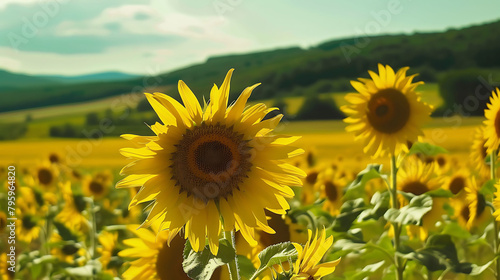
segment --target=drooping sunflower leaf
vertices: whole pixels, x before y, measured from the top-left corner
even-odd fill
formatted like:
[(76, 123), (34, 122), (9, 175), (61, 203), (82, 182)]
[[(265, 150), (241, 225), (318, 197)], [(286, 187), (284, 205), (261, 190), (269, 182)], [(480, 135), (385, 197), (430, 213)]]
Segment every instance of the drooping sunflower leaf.
[(289, 261), (289, 260), (293, 261), (297, 259), (297, 252), (295, 248), (291, 242), (285, 242), (273, 245), (266, 248), (258, 254), (261, 264), (258, 270), (262, 270), (263, 269), (268, 268), (274, 265)]
[(462, 273), (466, 274), (477, 273), (473, 275), (481, 274), (489, 265), (488, 263), (485, 268), (469, 263), (461, 263), (458, 258), (456, 248), (450, 235), (444, 234), (438, 234), (430, 236), (424, 248), (408, 253), (403, 256), (405, 258), (417, 260), (431, 271), (444, 270), (448, 268), (455, 273)]
[(376, 220), (384, 215), (386, 211), (390, 208), (390, 195), (389, 191), (386, 191), (382, 192), (376, 192), (372, 197), (370, 203), (373, 207), (365, 210), (359, 215), (358, 220), (359, 221), (363, 221), (371, 219), (375, 219)]
[(348, 200), (357, 198), (361, 197), (365, 193), (364, 189), (367, 182), (373, 179), (377, 179), (378, 178), (382, 179), (387, 180), (387, 175), (382, 174), (382, 165), (376, 164), (368, 164), (366, 168), (360, 172), (358, 174), (355, 180), (348, 185), (345, 190), (344, 199)]
[(363, 212), (366, 208), (363, 198), (358, 198), (358, 199), (346, 201), (342, 206), (340, 210), (341, 213), (336, 217), (331, 228), (335, 231), (340, 232), (344, 232), (348, 231), (361, 212)]
[(443, 197), (447, 198), (452, 197), (454, 196), (452, 192), (449, 190), (444, 189), (440, 188), (426, 192), (426, 194), (432, 197)]
[(384, 214), (384, 218), (388, 221), (402, 225), (422, 225), (422, 217), (432, 209), (433, 199), (428, 195), (424, 194), (422, 195), (416, 196), (411, 199), (409, 204), (399, 209), (395, 209), (391, 208)]
[(256, 270), (251, 260), (244, 256), (240, 255), (238, 255), (238, 262), (240, 275), (242, 279), (250, 279), (250, 277), (254, 274)]
[(417, 154), (421, 154), (427, 156), (435, 156), (435, 155), (448, 153), (449, 152), (445, 149), (439, 146), (428, 143), (419, 142), (415, 142), (412, 146), (409, 151), (409, 155)]
[(234, 249), (226, 239), (219, 239), (219, 247), (217, 256), (212, 255), (208, 245), (204, 247), (204, 251), (196, 252), (193, 250), (189, 241), (186, 242), (183, 254), (184, 258), (183, 263), (182, 262), (184, 272), (192, 279), (201, 280), (206, 280), (210, 279), (213, 273), (217, 268), (234, 260), (236, 255)]
[(77, 267), (68, 267), (64, 269), (70, 274), (74, 276), (83, 277), (92, 277), (100, 272), (102, 268), (102, 266), (100, 262), (96, 260), (89, 260), (85, 266)]

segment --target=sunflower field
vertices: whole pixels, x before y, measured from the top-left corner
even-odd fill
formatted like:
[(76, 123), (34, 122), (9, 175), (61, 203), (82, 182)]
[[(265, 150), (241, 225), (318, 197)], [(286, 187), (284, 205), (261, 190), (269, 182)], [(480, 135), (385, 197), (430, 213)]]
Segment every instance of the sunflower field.
[[(284, 121), (279, 108), (256, 102), (249, 103), (250, 94), (261, 84), (249, 85), (230, 103), (232, 68), (201, 102), (182, 79), (177, 83), (181, 102), (168, 95), (157, 92), (144, 94), (160, 121), (146, 124), (150, 130), (148, 135), (122, 134), (120, 139), (77, 141), (32, 143), (27, 140), (2, 143), (0, 210), (0, 279), (132, 279), (136, 280), (171, 279), (277, 279), (306, 280), (329, 279), (500, 279), (500, 183), (497, 178), (500, 137), (500, 89), (492, 90), (483, 117), (473, 118), (460, 128), (430, 118), (435, 106), (422, 99), (420, 90), (425, 81), (415, 82), (407, 67), (396, 69), (379, 63), (377, 71), (367, 69), (369, 77), (351, 81), (352, 91), (344, 96), (344, 105), (339, 108), (345, 115), (340, 130), (334, 131), (332, 122), (306, 122), (298, 125)], [(91, 147), (92, 153), (76, 164), (70, 153), (79, 147)]]

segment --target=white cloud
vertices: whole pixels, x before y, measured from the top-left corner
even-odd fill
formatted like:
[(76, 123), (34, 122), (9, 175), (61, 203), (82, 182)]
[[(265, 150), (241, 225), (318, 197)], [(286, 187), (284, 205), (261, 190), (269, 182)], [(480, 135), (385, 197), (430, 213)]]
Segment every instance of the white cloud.
[[(41, 0), (3, 0), (1, 1), (0, 2), (0, 10), (2, 10), (6, 8), (8, 6), (12, 4), (21, 5), (33, 5), (39, 2)], [(54, 1), (56, 0), (52, 0)]]

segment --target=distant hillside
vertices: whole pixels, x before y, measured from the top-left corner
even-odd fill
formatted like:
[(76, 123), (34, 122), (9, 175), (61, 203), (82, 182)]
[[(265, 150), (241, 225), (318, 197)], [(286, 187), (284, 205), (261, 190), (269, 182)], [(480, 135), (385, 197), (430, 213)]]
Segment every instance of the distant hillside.
[(17, 88), (24, 87), (30, 87), (59, 84), (51, 78), (45, 77), (39, 77), (9, 72), (4, 70), (0, 70), (0, 91), (4, 91), (13, 90)]
[(51, 80), (63, 83), (81, 83), (90, 82), (113, 81), (125, 80), (130, 79), (137, 78), (140, 76), (119, 72), (103, 72), (101, 73), (97, 73), (84, 75), (72, 76), (55, 75), (39, 76), (40, 77), (51, 79)]
[[(157, 77), (158, 86), (175, 85), (179, 79), (183, 79), (201, 100), (202, 95), (207, 96), (213, 84), (220, 84), (229, 68), (236, 68), (231, 89), (233, 98), (247, 86), (259, 82), (263, 83), (252, 96), (253, 100), (351, 90), (349, 80), (362, 76), (367, 77), (367, 69), (375, 70), (377, 63), (388, 64), (395, 68), (410, 66), (412, 73), (419, 72), (419, 79), (431, 82), (437, 81), (442, 74), (459, 69), (475, 68), (480, 69), (491, 69), (500, 68), (500, 37), (497, 32), (500, 28), (500, 21), (442, 32), (389, 35), (385, 35), (366, 38), (353, 38), (339, 39), (325, 42), (309, 49), (303, 49), (296, 47), (245, 54), (238, 54), (209, 58), (206, 62), (163, 74)], [(77, 102), (110, 96), (132, 91), (135, 87), (144, 87), (144, 78), (132, 80), (65, 85), (48, 86), (26, 89), (0, 91), (0, 112), (18, 109)], [(178, 99), (178, 93), (173, 90), (166, 93)]]

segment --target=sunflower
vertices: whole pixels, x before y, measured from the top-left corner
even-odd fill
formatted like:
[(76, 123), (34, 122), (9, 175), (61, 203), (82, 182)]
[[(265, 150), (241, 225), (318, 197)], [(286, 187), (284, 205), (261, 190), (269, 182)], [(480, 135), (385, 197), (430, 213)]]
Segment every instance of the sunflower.
[(56, 186), (58, 181), (59, 171), (56, 165), (53, 164), (48, 161), (44, 161), (38, 165), (33, 174), (33, 180), (32, 184), (34, 184), (40, 187), (46, 191), (50, 191), (54, 190)]
[(346, 184), (345, 180), (339, 176), (339, 173), (334, 171), (332, 168), (327, 168), (318, 175), (318, 179), (316, 183), (315, 188), (320, 191), (320, 198), (326, 199), (323, 204), (323, 209), (328, 211), (331, 215), (336, 215), (340, 213), (340, 208), (342, 205), (343, 190)]
[(496, 93), (494, 89), (490, 98), (490, 103), (487, 104), (487, 109), (485, 109), (485, 114), (486, 120), (484, 121), (485, 129), (484, 135), (486, 140), (485, 146), (487, 149), (487, 153), (490, 154), (494, 151), (498, 149), (500, 142), (500, 96), (499, 98), (500, 90), (496, 87)]
[(112, 175), (108, 172), (100, 172), (91, 177), (92, 176), (86, 176), (83, 181), (83, 191), (85, 196), (92, 197), (97, 200), (100, 200), (106, 196), (112, 183)]
[(122, 264), (115, 261), (118, 251), (116, 247), (117, 243), (118, 233), (111, 233), (106, 231), (102, 231), (98, 236), (98, 240), (102, 247), (98, 248), (97, 251), (101, 254), (100, 261), (104, 270), (114, 276), (118, 276), (117, 270)]
[(316, 280), (321, 278), (334, 272), (336, 267), (340, 261), (340, 258), (334, 261), (321, 264), (318, 264), (326, 253), (330, 248), (333, 242), (333, 236), (326, 238), (326, 231), (323, 229), (320, 234), (319, 240), (318, 237), (318, 232), (312, 239), (312, 232), (308, 230), (308, 241), (304, 247), (297, 243), (293, 243), (298, 253), (298, 257), (293, 267), (291, 280)]
[(484, 126), (480, 126), (482, 127), (477, 128), (474, 134), (474, 138), (473, 143), (471, 147), (471, 154), (470, 152), (473, 167), (478, 173), (481, 177), (486, 178), (490, 176), (490, 166), (486, 163), (486, 159), (488, 155), (486, 145), (485, 147), (486, 142), (485, 133), (486, 130)]
[(164, 124), (157, 123), (151, 126), (155, 136), (122, 135), (142, 148), (125, 148), (121, 150), (122, 154), (135, 160), (121, 170), (121, 174), (129, 175), (117, 184), (117, 187), (142, 187), (128, 206), (132, 207), (140, 203), (153, 200), (152, 209), (142, 227), (148, 226), (157, 219), (163, 222), (160, 230), (169, 229), (169, 241), (183, 228), (194, 250), (199, 251), (204, 248), (207, 236), (212, 254), (216, 255), (218, 250), (219, 234), (223, 231), (239, 230), (251, 245), (257, 245), (254, 235), (255, 228), (270, 233), (275, 232), (268, 226), (264, 208), (281, 215), (290, 207), (285, 199), (295, 196), (289, 185), (302, 185), (300, 178), (306, 175), (303, 171), (286, 162), (288, 158), (301, 154), (304, 150), (288, 145), (296, 141), (300, 137), (277, 136), (270, 134), (278, 124), (283, 115), (279, 115), (266, 120), (262, 120), (267, 114), (277, 108), (268, 108), (262, 103), (244, 109), (252, 91), (258, 84), (245, 89), (233, 105), (227, 108), (230, 83), (233, 69), (228, 72), (220, 89), (214, 86), (210, 94), (210, 101), (203, 112), (195, 96), (183, 81), (179, 81), (179, 92), (186, 108), (169, 96), (159, 93), (145, 95)]
[(13, 280), (15, 277), (15, 272), (10, 271), (9, 268), (7, 260), (8, 262), (8, 257), (6, 253), (1, 253), (0, 256), (0, 279), (9, 280)]
[(123, 250), (118, 253), (119, 256), (125, 258), (139, 258), (130, 262), (130, 266), (123, 274), (124, 279), (140, 280), (190, 279), (184, 272), (182, 267), (184, 244), (182, 238), (174, 238), (167, 247), (169, 240), (169, 234), (168, 230), (164, 231), (159, 231), (159, 222), (155, 222), (152, 226), (153, 230), (142, 228), (138, 229), (139, 225), (130, 225), (126, 227), (138, 237), (136, 238), (127, 239), (123, 241), (124, 244), (131, 247)]
[(478, 186), (474, 177), (469, 179), (469, 184), (465, 187), (466, 197), (465, 201), (466, 201), (468, 208), (468, 212), (464, 209), (465, 212), (459, 213), (464, 216), (468, 216), (467, 224), (466, 225), (469, 230), (473, 228), (482, 228), (489, 221), (491, 217), (491, 213), (488, 209), (486, 205), (486, 199), (483, 194), (480, 193), (480, 187)]
[(85, 215), (87, 204), (84, 198), (81, 194), (74, 194), (71, 187), (71, 183), (69, 181), (59, 184), (62, 190), (64, 201), (65, 202), (63, 208), (59, 214), (55, 218), (56, 220), (61, 222), (70, 228), (80, 231), (87, 231), (89, 228), (89, 223)]
[(359, 92), (347, 94), (345, 98), (349, 104), (340, 108), (348, 117), (343, 121), (349, 124), (345, 130), (355, 133), (355, 140), (363, 140), (365, 145), (364, 152), (376, 157), (387, 154), (396, 155), (403, 151), (407, 151), (409, 142), (416, 142), (423, 133), (419, 127), (429, 118), (432, 107), (421, 101), (420, 96), (415, 91), (416, 87), (424, 82), (412, 83), (414, 75), (406, 76), (408, 67), (402, 68), (395, 73), (391, 67), (378, 64), (379, 74), (369, 71), (372, 80), (360, 78), (356, 81), (351, 81), (352, 86)]
[(52, 245), (51, 254), (57, 257), (61, 261), (65, 263), (71, 264), (82, 265), (85, 263), (86, 259), (85, 260), (86, 250), (82, 246), (82, 245), (74, 240), (65, 240), (57, 233), (52, 233), (50, 238), (50, 242)]
[(444, 188), (449, 190), (455, 195), (460, 194), (458, 193), (464, 192), (466, 187), (469, 182), (470, 174), (469, 170), (466, 168), (461, 168), (454, 174), (446, 178), (444, 186)]
[(53, 164), (61, 164), (63, 163), (62, 158), (63, 160), (63, 156), (57, 152), (51, 152), (48, 156), (48, 160)]
[(18, 216), (23, 217), (17, 220), (16, 232), (18, 240), (19, 240), (28, 244), (35, 240), (39, 237), (41, 229), (41, 220), (37, 217), (31, 214), (22, 213), (18, 211)]
[[(414, 157), (410, 157), (398, 172), (397, 177), (397, 187), (399, 191), (409, 193), (417, 196), (439, 188), (441, 185), (441, 179), (435, 175), (435, 163), (426, 164)], [(432, 209), (423, 216), (421, 227), (409, 226), (409, 231), (412, 233), (418, 233), (423, 241), (427, 238), (429, 230), (435, 230), (435, 224), (440, 220), (442, 215), (445, 214), (443, 207), (446, 201), (445, 198), (434, 197)], [(401, 205), (405, 205), (408, 204), (407, 200), (400, 194), (399, 199)]]
[(319, 173), (320, 173), (320, 169), (316, 167), (317, 168), (313, 168), (309, 169), (306, 173), (306, 177), (302, 178), (303, 184), (303, 186), (301, 190), (301, 199), (303, 204), (305, 205), (309, 205), (313, 203), (316, 199), (317, 193), (315, 187), (314, 187), (317, 181)]

